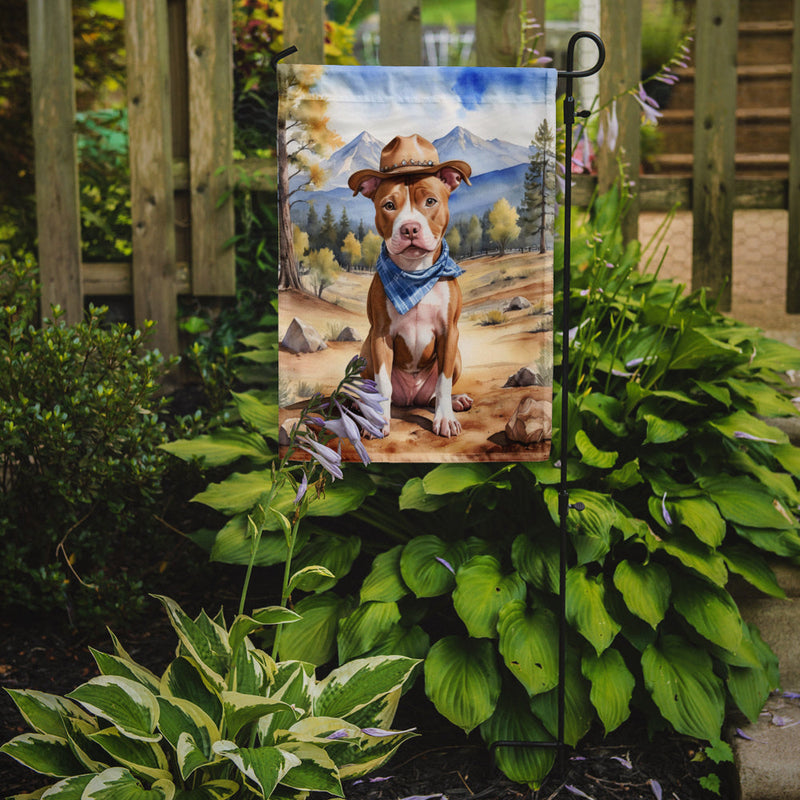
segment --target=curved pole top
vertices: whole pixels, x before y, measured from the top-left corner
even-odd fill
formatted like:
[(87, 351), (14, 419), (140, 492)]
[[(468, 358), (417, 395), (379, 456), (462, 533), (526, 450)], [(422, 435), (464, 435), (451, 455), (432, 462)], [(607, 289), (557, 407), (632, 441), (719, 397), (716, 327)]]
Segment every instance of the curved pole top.
[[(558, 72), (558, 77), (570, 79), (587, 77), (597, 73), (602, 67), (605, 61), (606, 53), (604, 43), (598, 34), (590, 31), (583, 31), (574, 33), (569, 41), (567, 51), (567, 70)], [(574, 69), (574, 64), (575, 46), (580, 39), (590, 39), (595, 42), (598, 50), (598, 59), (595, 65), (588, 69), (576, 71)]]

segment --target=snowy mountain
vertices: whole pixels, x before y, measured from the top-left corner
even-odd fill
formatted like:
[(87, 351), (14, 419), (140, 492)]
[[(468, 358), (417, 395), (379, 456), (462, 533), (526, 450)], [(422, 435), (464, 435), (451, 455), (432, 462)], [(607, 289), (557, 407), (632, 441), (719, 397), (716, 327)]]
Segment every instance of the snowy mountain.
[(459, 159), (467, 162), (472, 167), (472, 175), (475, 176), (529, 162), (528, 148), (497, 139), (487, 140), (476, 135), (461, 126), (457, 126), (444, 136), (433, 142), (441, 161)]
[(328, 186), (345, 186), (349, 176), (358, 169), (369, 168), (376, 169), (379, 163), (381, 151), (385, 144), (366, 131), (362, 132), (347, 144), (338, 150), (328, 159), (321, 164), (322, 168), (329, 173)]

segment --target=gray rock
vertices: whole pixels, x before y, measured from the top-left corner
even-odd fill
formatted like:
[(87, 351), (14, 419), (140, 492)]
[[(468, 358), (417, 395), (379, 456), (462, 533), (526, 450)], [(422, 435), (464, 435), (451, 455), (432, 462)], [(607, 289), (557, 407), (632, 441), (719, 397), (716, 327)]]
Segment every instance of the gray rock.
[(310, 325), (295, 317), (289, 326), (281, 344), (293, 353), (309, 353), (327, 349), (327, 346), (318, 332)]
[(347, 325), (339, 334), (335, 340), (339, 342), (358, 342), (362, 341), (362, 338), (354, 328)]
[(523, 310), (531, 307), (531, 303), (524, 297), (520, 296), (514, 296), (504, 308), (505, 311)]
[(509, 440), (527, 444), (537, 443), (552, 437), (552, 403), (548, 401), (538, 401), (531, 397), (527, 397), (522, 400), (506, 426), (505, 431), (506, 436)]
[(547, 385), (541, 375), (534, 370), (531, 366), (527, 366), (520, 369), (508, 378), (503, 388), (514, 387), (544, 386)]

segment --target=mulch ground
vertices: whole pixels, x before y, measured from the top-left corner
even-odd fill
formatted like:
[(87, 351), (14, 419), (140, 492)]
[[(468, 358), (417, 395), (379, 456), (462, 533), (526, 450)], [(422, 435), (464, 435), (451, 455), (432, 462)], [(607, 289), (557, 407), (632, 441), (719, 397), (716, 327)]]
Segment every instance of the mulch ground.
[[(735, 796), (730, 774), (697, 757), (701, 752), (698, 743), (686, 738), (662, 733), (649, 740), (643, 720), (632, 720), (604, 741), (600, 732), (592, 732), (576, 750), (566, 753), (564, 775), (555, 770), (538, 792), (511, 782), (493, 766), (491, 757), (477, 736), (466, 737), (435, 713), (418, 685), (403, 698), (395, 725), (400, 728), (416, 727), (421, 735), (402, 746), (394, 758), (376, 774), (360, 782), (344, 784), (348, 800), (442, 800), (554, 800), (558, 798), (630, 799), (705, 800), (715, 797), (700, 786), (699, 779), (713, 771), (723, 779), (721, 797)], [(62, 695), (98, 673), (88, 647), (112, 651), (108, 634), (101, 632), (88, 636), (73, 632), (59, 619), (4, 618), (0, 623), (0, 685), (9, 688), (30, 688)], [(159, 605), (153, 600), (152, 614), (132, 631), (117, 625), (114, 631), (134, 658), (159, 673), (174, 656), (175, 637)], [(5, 755), (0, 755), (0, 797), (32, 790), (48, 783)], [(25, 725), (6, 692), (0, 693), (0, 743), (26, 731)], [(194, 613), (213, 592), (176, 598)]]

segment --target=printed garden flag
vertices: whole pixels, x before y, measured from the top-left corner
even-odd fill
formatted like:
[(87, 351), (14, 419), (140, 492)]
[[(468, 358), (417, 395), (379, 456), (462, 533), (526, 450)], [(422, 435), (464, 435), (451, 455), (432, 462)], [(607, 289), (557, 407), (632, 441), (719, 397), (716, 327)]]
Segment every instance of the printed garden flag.
[[(289, 429), (312, 394), (332, 392), (353, 357), (365, 357), (365, 376), (374, 380), (383, 398), (384, 436), (365, 437), (364, 444), (371, 460), (417, 462), (544, 460), (549, 457), (552, 409), (553, 246), (555, 186), (555, 70), (538, 69), (309, 66), (279, 65), (281, 91), (278, 130), (280, 226), (279, 360), (281, 425)], [(357, 458), (350, 442), (343, 442), (343, 459)]]

